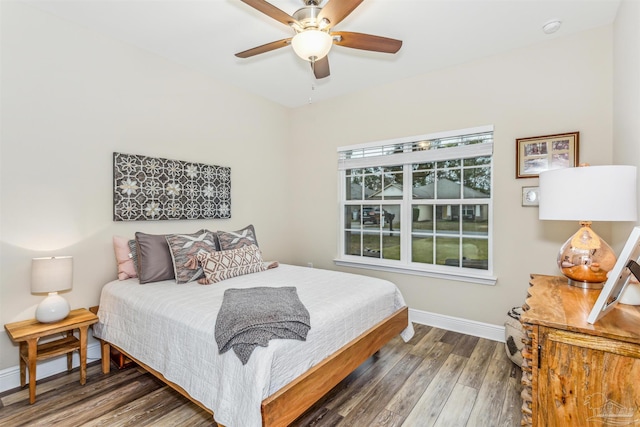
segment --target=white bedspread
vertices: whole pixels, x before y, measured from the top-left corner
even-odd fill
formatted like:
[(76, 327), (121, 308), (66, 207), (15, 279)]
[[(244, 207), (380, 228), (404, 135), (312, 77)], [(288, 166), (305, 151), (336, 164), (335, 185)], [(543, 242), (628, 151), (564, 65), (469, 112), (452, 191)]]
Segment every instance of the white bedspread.
[[(262, 400), (272, 394), (369, 328), (405, 305), (402, 295), (393, 283), (384, 280), (339, 272), (286, 265), (281, 264), (278, 268), (234, 278), (212, 285), (200, 285), (196, 283), (177, 285), (172, 281), (159, 282), (140, 285), (136, 279), (110, 282), (103, 287), (98, 315), (100, 319), (96, 329), (96, 335), (117, 346), (152, 368), (162, 373), (169, 380), (181, 386), (194, 398), (212, 410), (216, 421), (230, 427), (255, 427), (261, 425), (260, 405)], [(311, 326), (306, 342), (291, 340), (272, 340), (267, 347), (257, 347), (244, 367), (232, 351), (219, 355), (214, 334), (217, 313), (221, 304), (224, 290), (228, 288), (244, 288), (258, 286), (295, 286), (301, 301), (310, 312)], [(414, 334), (411, 324), (401, 334), (406, 341)]]

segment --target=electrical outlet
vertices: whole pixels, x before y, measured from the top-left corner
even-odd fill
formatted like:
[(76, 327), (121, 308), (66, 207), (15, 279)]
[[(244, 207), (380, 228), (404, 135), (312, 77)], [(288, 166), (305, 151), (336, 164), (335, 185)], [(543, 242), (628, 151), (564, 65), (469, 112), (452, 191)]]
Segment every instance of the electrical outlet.
[(313, 268), (313, 264), (312, 262), (308, 262), (307, 265), (307, 267), (312, 268)]

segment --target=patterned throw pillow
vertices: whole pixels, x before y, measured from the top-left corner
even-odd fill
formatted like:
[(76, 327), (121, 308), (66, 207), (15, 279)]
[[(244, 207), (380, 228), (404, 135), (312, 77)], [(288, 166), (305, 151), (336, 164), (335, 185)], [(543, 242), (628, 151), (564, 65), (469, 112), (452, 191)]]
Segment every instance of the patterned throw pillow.
[(255, 245), (250, 245), (235, 249), (223, 251), (197, 254), (197, 257), (204, 271), (205, 277), (197, 282), (203, 284), (207, 284), (216, 283), (234, 277), (264, 271), (268, 268), (263, 262), (260, 249)]
[(205, 229), (193, 234), (177, 234), (167, 235), (166, 239), (170, 249), (173, 262), (176, 283), (181, 284), (196, 280), (201, 277), (203, 272), (196, 257), (199, 253), (207, 253), (216, 251), (215, 235)]
[(220, 250), (227, 250), (236, 249), (244, 246), (253, 245), (258, 246), (254, 226), (250, 225), (240, 230), (230, 232), (220, 231), (216, 232), (216, 237), (217, 235)]
[(130, 251), (130, 256), (134, 265), (135, 270), (137, 275), (138, 269), (138, 260), (137, 249), (136, 240), (131, 238), (128, 242), (128, 246)]

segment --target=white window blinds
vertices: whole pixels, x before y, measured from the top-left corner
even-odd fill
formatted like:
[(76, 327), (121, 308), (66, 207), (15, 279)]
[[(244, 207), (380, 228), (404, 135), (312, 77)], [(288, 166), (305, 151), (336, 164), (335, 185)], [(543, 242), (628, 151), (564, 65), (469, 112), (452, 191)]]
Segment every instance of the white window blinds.
[(493, 154), (493, 125), (424, 135), (399, 139), (348, 146), (338, 148), (338, 169), (343, 170), (359, 168), (409, 164), (459, 158), (467, 158)]

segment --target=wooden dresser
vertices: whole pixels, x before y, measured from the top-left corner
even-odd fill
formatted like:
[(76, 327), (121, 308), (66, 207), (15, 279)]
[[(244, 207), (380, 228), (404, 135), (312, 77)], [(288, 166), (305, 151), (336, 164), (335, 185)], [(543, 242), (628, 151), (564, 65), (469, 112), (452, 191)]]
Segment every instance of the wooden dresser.
[(523, 390), (522, 425), (547, 427), (560, 426), (640, 426), (640, 307), (618, 304), (614, 309), (593, 325), (587, 322), (587, 318), (599, 294), (600, 290), (590, 290), (569, 286), (565, 277), (533, 275), (521, 320), (525, 333), (525, 346), (523, 350)]

